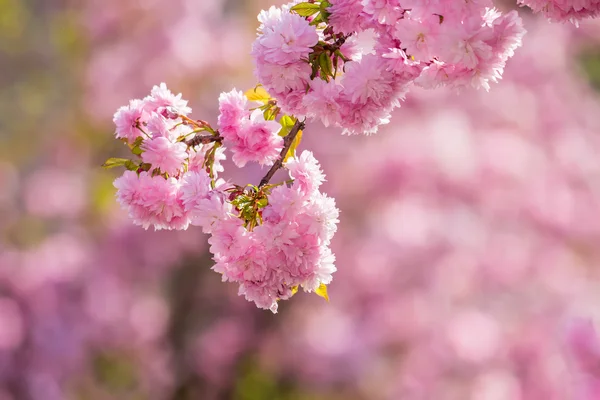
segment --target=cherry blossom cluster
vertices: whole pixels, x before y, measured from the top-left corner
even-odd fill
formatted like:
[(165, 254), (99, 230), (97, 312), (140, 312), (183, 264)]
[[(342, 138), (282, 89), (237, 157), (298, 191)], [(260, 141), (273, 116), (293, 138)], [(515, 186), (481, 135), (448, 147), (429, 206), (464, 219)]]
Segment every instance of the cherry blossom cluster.
[[(335, 269), (329, 245), (338, 221), (338, 211), (333, 200), (318, 190), (325, 176), (311, 152), (295, 155), (307, 119), (320, 120), (326, 126), (340, 127), (347, 134), (371, 134), (390, 121), (391, 114), (412, 86), (431, 88), (445, 86), (456, 89), (468, 87), (490, 89), (490, 83), (500, 80), (507, 61), (521, 44), (525, 31), (516, 10), (503, 14), (494, 8), (492, 0), (461, 1), (453, 0), (312, 0), (305, 2), (297, 1), (261, 12), (258, 17), (260, 24), (252, 50), (259, 85), (246, 93), (235, 90), (220, 95), (217, 130), (206, 121), (191, 119), (187, 101), (169, 91), (165, 84), (155, 86), (146, 98), (132, 100), (115, 113), (116, 137), (128, 145), (134, 158), (110, 158), (105, 167), (123, 166), (127, 171), (115, 181), (118, 200), (135, 224), (156, 229), (183, 230), (194, 224), (211, 236), (209, 241), (216, 265), (212, 268), (223, 275), (223, 280), (237, 282), (243, 295), (258, 306), (276, 312), (278, 300), (290, 298), (300, 288), (327, 298), (326, 287)], [(590, 0), (571, 2), (527, 2), (536, 11), (544, 11), (550, 19), (564, 20), (596, 15), (597, 4)], [(237, 185), (219, 178), (228, 149), (237, 168), (253, 162), (270, 168), (259, 184)], [(275, 184), (269, 182), (279, 168), (287, 168), (292, 179)]]
[[(223, 280), (239, 283), (239, 293), (259, 307), (277, 312), (278, 300), (290, 299), (301, 287), (307, 292), (315, 292), (327, 299), (326, 285), (331, 282), (335, 258), (329, 247), (338, 221), (338, 210), (333, 199), (320, 192), (319, 188), (325, 178), (318, 162), (310, 152), (295, 153), (304, 123), (286, 115), (275, 121), (280, 112), (277, 103), (259, 88), (249, 91), (255, 107), (245, 94), (235, 89), (219, 97), (218, 129), (213, 129), (208, 122), (187, 117), (191, 111), (181, 96), (172, 94), (164, 83), (154, 87), (148, 97), (131, 101), (117, 111), (114, 117), (116, 137), (128, 145), (133, 158), (111, 158), (105, 163), (106, 167), (124, 166), (127, 171), (113, 183), (117, 190), (117, 199), (135, 224), (156, 229), (185, 230), (190, 225), (200, 226), (204, 232), (211, 235), (209, 241), (216, 265), (212, 269), (222, 274)], [(226, 148), (232, 153), (232, 160), (239, 168), (253, 162), (272, 167), (259, 185), (235, 185), (220, 178)], [(277, 184), (268, 182), (279, 167), (287, 167), (291, 180)]]
[[(274, 7), (260, 13), (258, 35), (252, 49), (258, 81), (278, 100), (284, 112), (323, 121), (324, 125), (340, 127), (348, 134), (375, 133), (380, 125), (389, 123), (392, 110), (398, 106), (412, 85), (430, 88), (445, 86), (460, 88), (469, 86), (488, 89), (491, 83), (500, 79), (506, 62), (520, 45), (525, 31), (516, 10), (503, 14), (495, 9), (491, 0), (474, 1), (370, 0), (323, 0), (289, 4), (280, 8)], [(365, 45), (365, 38), (371, 38), (371, 46)]]
[(570, 21), (576, 24), (579, 20), (592, 17), (596, 17), (600, 12), (600, 1), (596, 0), (518, 0), (518, 4), (530, 7), (535, 13), (541, 13), (547, 18), (552, 21), (559, 22)]

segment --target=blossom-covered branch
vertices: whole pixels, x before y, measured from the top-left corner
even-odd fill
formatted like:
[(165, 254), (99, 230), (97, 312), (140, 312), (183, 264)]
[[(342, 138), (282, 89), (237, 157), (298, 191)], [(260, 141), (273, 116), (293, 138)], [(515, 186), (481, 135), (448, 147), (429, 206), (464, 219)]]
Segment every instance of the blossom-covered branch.
[(259, 187), (262, 187), (269, 183), (270, 180), (276, 172), (276, 171), (282, 167), (285, 159), (291, 147), (299, 132), (304, 129), (304, 123), (297, 120), (289, 133), (285, 136), (284, 141), (284, 145), (279, 157), (264, 177), (260, 181)]
[[(501, 79), (505, 65), (520, 45), (525, 31), (518, 13), (514, 10), (504, 14), (494, 8), (492, 0), (465, 1), (447, 0), (313, 0), (306, 2), (297, 1), (261, 12), (258, 17), (260, 24), (252, 50), (259, 85), (245, 93), (235, 90), (220, 94), (217, 129), (205, 120), (189, 118), (191, 110), (180, 95), (174, 96), (164, 84), (154, 87), (147, 98), (132, 100), (115, 114), (116, 134), (130, 149), (133, 158), (113, 158), (104, 163), (106, 167), (124, 166), (127, 171), (115, 181), (118, 200), (136, 224), (157, 229), (187, 229), (189, 225), (198, 225), (208, 234), (216, 270), (225, 280), (239, 283), (239, 293), (260, 307), (276, 312), (278, 301), (292, 297), (300, 287), (327, 298), (326, 285), (331, 282), (335, 259), (329, 247), (339, 219), (334, 200), (319, 191), (325, 175), (310, 151), (297, 152), (306, 120), (320, 120), (326, 126), (340, 127), (346, 134), (372, 134), (390, 121), (392, 111), (399, 106), (412, 87), (433, 88), (444, 86), (456, 89), (471, 87), (489, 90), (490, 84)], [(539, 2), (521, 0), (553, 19), (564, 20), (597, 15), (600, 0)], [(227, 151), (237, 168), (253, 162), (270, 168), (259, 184), (234, 184), (219, 177)], [(292, 179), (270, 185), (275, 172), (284, 166)]]
[[(106, 167), (123, 166), (128, 170), (114, 182), (118, 200), (136, 224), (157, 229), (186, 229), (191, 225), (200, 226), (204, 232), (211, 235), (209, 241), (216, 265), (212, 268), (223, 275), (223, 280), (237, 282), (240, 286), (240, 293), (260, 307), (277, 312), (277, 301), (292, 297), (300, 287), (327, 298), (326, 286), (335, 270), (334, 257), (329, 248), (330, 241), (336, 229), (338, 211), (333, 200), (318, 190), (325, 177), (311, 152), (296, 153), (304, 123), (294, 117), (283, 115), (276, 121), (279, 112), (276, 101), (261, 89), (249, 90), (248, 96), (237, 90), (222, 94), (219, 100), (218, 130), (205, 121), (191, 119), (188, 115), (191, 111), (180, 95), (175, 96), (163, 84), (153, 88), (149, 96), (141, 100), (133, 100), (115, 113), (116, 135), (127, 144), (133, 157), (128, 159), (108, 159)], [(232, 153), (233, 162), (240, 168), (252, 161), (271, 167), (260, 186), (233, 184), (220, 178), (219, 174), (224, 171), (221, 161), (225, 159), (226, 150)], [(275, 185), (267, 184), (280, 167), (286, 167), (292, 179)]]

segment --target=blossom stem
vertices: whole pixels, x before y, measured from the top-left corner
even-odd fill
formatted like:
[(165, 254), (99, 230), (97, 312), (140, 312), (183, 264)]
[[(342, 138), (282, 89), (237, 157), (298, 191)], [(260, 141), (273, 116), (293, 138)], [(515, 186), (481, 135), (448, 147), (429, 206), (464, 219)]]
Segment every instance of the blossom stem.
[(223, 138), (219, 135), (217, 130), (217, 135), (197, 135), (190, 139), (185, 141), (184, 143), (186, 143), (188, 147), (193, 147), (197, 146), (201, 144), (208, 144), (214, 142), (221, 142)]
[(304, 129), (305, 125), (305, 121), (296, 120), (294, 125), (288, 134), (284, 138), (284, 146), (277, 161), (275, 162), (264, 177), (260, 180), (259, 188), (260, 188), (268, 184), (270, 180), (278, 169), (282, 167), (287, 154), (294, 141), (294, 140), (299, 132)]

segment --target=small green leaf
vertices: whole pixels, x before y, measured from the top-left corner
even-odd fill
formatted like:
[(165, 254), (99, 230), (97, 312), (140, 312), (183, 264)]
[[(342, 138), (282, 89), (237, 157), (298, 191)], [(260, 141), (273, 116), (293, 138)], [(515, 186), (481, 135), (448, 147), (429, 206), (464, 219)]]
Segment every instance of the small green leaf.
[(263, 208), (267, 206), (268, 205), (268, 201), (266, 197), (264, 198), (262, 198), (257, 201), (257, 204), (259, 208)]
[(130, 160), (128, 160), (125, 164), (125, 168), (132, 171), (136, 171), (139, 169), (140, 165)]
[(296, 5), (291, 8), (291, 10), (296, 12), (299, 16), (307, 17), (319, 12), (320, 8), (321, 7), (317, 4), (305, 2)]
[(325, 284), (321, 283), (319, 287), (315, 290), (315, 293), (319, 296), (323, 298), (328, 302), (329, 302), (329, 297), (327, 291), (327, 287)]
[(332, 6), (331, 5), (331, 3), (329, 1), (325, 0), (320, 3), (320, 7), (321, 11), (326, 11), (328, 7)]
[(125, 166), (128, 161), (130, 161), (130, 160), (122, 158), (110, 158), (106, 160), (104, 164), (102, 164), (102, 167), (107, 168), (107, 169), (121, 166)]
[(279, 111), (279, 108), (275, 107), (268, 107), (263, 113), (265, 120), (270, 121), (274, 120), (276, 117)]
[(135, 139), (135, 141), (129, 146), (132, 148), (137, 146), (137, 147), (141, 146), (142, 143), (144, 139), (142, 136), (140, 136)]
[(140, 166), (136, 163), (128, 159), (120, 158), (110, 158), (101, 166), (108, 169), (123, 166), (127, 169), (129, 170), (136, 171), (138, 170)]
[(267, 91), (262, 87), (258, 86), (254, 88), (247, 91), (246, 91), (245, 95), (250, 101), (254, 101), (261, 102), (264, 104), (268, 103), (271, 98), (271, 97)]
[(279, 121), (282, 127), (278, 134), (283, 137), (287, 136), (293, 127), (296, 121), (295, 119), (287, 115), (285, 115), (281, 117), (280, 121)]
[(324, 52), (320, 54), (319, 59), (319, 65), (322, 72), (326, 77), (332, 77), (333, 75), (333, 71), (331, 58), (327, 52)]
[(144, 152), (141, 148), (140, 146), (133, 146), (131, 150), (134, 155), (140, 155)]
[(302, 130), (299, 130), (291, 145), (285, 158), (284, 161), (285, 162), (291, 157), (295, 157), (296, 153), (296, 150), (300, 143), (302, 139)]
[(309, 25), (314, 26), (316, 26), (323, 22), (325, 22), (323, 18), (323, 12), (320, 12), (309, 24)]

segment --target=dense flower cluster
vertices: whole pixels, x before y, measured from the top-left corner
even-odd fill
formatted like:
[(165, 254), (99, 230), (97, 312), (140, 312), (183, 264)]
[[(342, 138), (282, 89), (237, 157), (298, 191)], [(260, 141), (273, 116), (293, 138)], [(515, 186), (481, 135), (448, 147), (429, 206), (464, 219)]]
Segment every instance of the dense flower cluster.
[(521, 5), (527, 6), (537, 13), (541, 13), (550, 20), (559, 22), (570, 21), (575, 23), (579, 20), (591, 17), (596, 17), (600, 12), (600, 1), (596, 0), (516, 0)]
[(324, 177), (317, 162), (309, 151), (304, 151), (299, 158), (291, 158), (286, 165), (295, 179), (291, 187), (281, 186), (274, 188), (269, 197), (269, 203), (262, 211), (263, 223), (250, 231), (244, 228), (241, 220), (235, 217), (231, 204), (221, 199), (209, 199), (201, 202), (194, 207), (201, 218), (211, 215), (203, 224), (205, 231), (213, 234), (209, 242), (217, 264), (212, 268), (223, 275), (223, 280), (241, 283), (239, 293), (256, 303), (258, 307), (277, 311), (277, 299), (289, 299), (300, 286), (307, 292), (317, 291), (321, 285), (329, 284), (336, 269), (334, 265), (335, 258), (328, 246), (336, 228), (338, 213), (334, 200), (317, 191)]
[[(573, 24), (547, 24), (543, 17), (521, 9), (528, 32), (524, 45), (508, 63), (500, 86), (457, 96), (449, 90), (413, 91), (378, 137), (343, 138), (314, 123), (306, 131), (302, 145), (317, 152), (345, 221), (332, 244), (338, 268), (331, 305), (307, 295), (292, 301), (274, 318), (236, 296), (237, 285), (223, 285), (207, 263), (208, 245), (201, 229), (155, 232), (134, 226), (116, 211), (108, 174), (97, 171), (97, 160), (112, 146), (88, 130), (106, 131), (103, 121), (125, 98), (159, 81), (176, 82), (202, 98), (218, 99), (214, 84), (249, 73), (242, 59), (252, 38), (243, 36), (253, 17), (245, 12), (265, 5), (265, 1), (191, 0), (44, 2), (44, 7), (20, 0), (0, 4), (9, 12), (27, 8), (26, 18), (9, 19), (21, 36), (1, 44), (28, 57), (3, 57), (3, 71), (19, 91), (4, 90), (2, 150), (0, 169), (0, 400), (61, 400), (77, 398), (95, 400), (132, 398), (217, 400), (226, 398), (505, 400), (600, 400), (600, 290), (600, 232), (598, 179), (600, 175), (599, 98), (578, 68), (580, 57), (599, 56), (600, 21), (589, 21), (576, 30)], [(71, 24), (81, 8), (96, 7), (75, 24), (84, 42), (55, 53), (57, 34), (78, 33)], [(255, 181), (256, 167), (236, 171), (236, 181)], [(191, 153), (188, 168), (201, 168), (205, 150)], [(84, 90), (57, 103), (55, 95), (71, 87)], [(348, 54), (364, 45), (350, 38), (344, 46)], [(593, 320), (567, 330), (574, 317)], [(84, 98), (91, 100), (86, 106), (65, 107)], [(55, 79), (67, 64), (70, 74)], [(27, 82), (45, 90), (28, 90)]]
[(244, 167), (248, 161), (257, 162), (262, 165), (274, 163), (283, 147), (283, 138), (277, 134), (281, 129), (281, 125), (277, 122), (270, 120), (266, 120), (262, 111), (257, 109), (250, 113), (247, 99), (242, 92), (234, 90), (228, 93), (222, 93), (219, 99), (220, 113), (218, 123), (219, 129), (224, 139), (224, 143), (233, 153), (233, 161), (239, 167)]
[[(398, 106), (412, 84), (428, 88), (447, 86), (458, 88), (468, 86), (489, 88), (489, 83), (500, 79), (506, 62), (520, 45), (525, 32), (516, 11), (502, 14), (493, 8), (492, 1), (463, 2), (451, 1), (388, 1), (333, 0), (310, 3), (290, 4), (281, 8), (272, 7), (259, 15), (260, 27), (252, 52), (255, 61), (257, 78), (271, 94), (278, 98), (285, 112), (320, 120), (326, 125), (341, 126), (346, 134), (375, 133), (380, 125), (389, 123), (391, 111)], [(374, 43), (368, 48), (359, 44), (363, 36), (371, 36)]]
[[(191, 224), (201, 226), (204, 232), (212, 235), (209, 241), (216, 264), (213, 269), (223, 275), (223, 280), (240, 283), (240, 294), (260, 307), (277, 312), (277, 300), (290, 298), (299, 288), (327, 297), (325, 287), (335, 269), (329, 245), (337, 223), (338, 212), (332, 199), (318, 191), (324, 177), (311, 152), (296, 153), (306, 119), (319, 120), (326, 126), (336, 126), (351, 134), (371, 134), (390, 121), (390, 117), (412, 85), (424, 88), (450, 87), (454, 89), (469, 87), (489, 89), (490, 83), (500, 80), (507, 61), (521, 44), (525, 31), (516, 10), (503, 14), (494, 8), (492, 0), (463, 1), (447, 0), (312, 0), (308, 2), (297, 1), (261, 12), (258, 17), (260, 24), (252, 49), (259, 86), (245, 94), (236, 90), (220, 94), (218, 130), (205, 121), (191, 119), (187, 101), (169, 91), (164, 83), (154, 87), (147, 98), (132, 100), (115, 114), (116, 136), (128, 145), (136, 159), (108, 159), (106, 167), (123, 166), (128, 170), (114, 182), (118, 200), (136, 224), (157, 229), (184, 230)], [(258, 185), (234, 185), (219, 178), (226, 147), (232, 154), (232, 161), (240, 168), (253, 161), (270, 169)], [(575, 19), (596, 14), (596, 3), (579, 1), (572, 3), (528, 2), (536, 11), (543, 10), (550, 19)], [(275, 172), (282, 167), (288, 168), (292, 180), (277, 184), (269, 183)]]
[[(117, 189), (117, 199), (135, 223), (146, 228), (184, 230), (191, 224), (202, 227), (203, 232), (212, 235), (209, 241), (216, 265), (212, 268), (223, 275), (223, 280), (240, 283), (239, 293), (262, 308), (277, 312), (277, 301), (290, 298), (301, 287), (308, 292), (316, 292), (326, 298), (325, 285), (331, 282), (335, 258), (329, 247), (338, 219), (338, 212), (334, 200), (319, 191), (324, 175), (312, 153), (307, 151), (296, 157), (290, 141), (283, 153), (284, 139), (279, 134), (291, 117), (285, 116), (278, 123), (272, 111), (275, 102), (268, 99), (265, 105), (252, 109), (247, 96), (236, 90), (221, 94), (217, 131), (204, 121), (195, 121), (186, 116), (192, 111), (180, 95), (175, 96), (162, 84), (153, 88), (150, 95), (142, 100), (136, 99), (118, 110), (114, 117), (116, 128), (115, 135), (127, 144), (137, 159), (108, 159), (106, 166), (124, 166), (127, 170), (113, 183)], [(219, 178), (226, 148), (232, 151), (234, 164), (242, 168), (248, 161), (270, 166), (279, 162), (289, 170), (292, 181), (277, 185), (233, 185)], [(292, 130), (299, 135), (300, 122), (296, 121)]]

